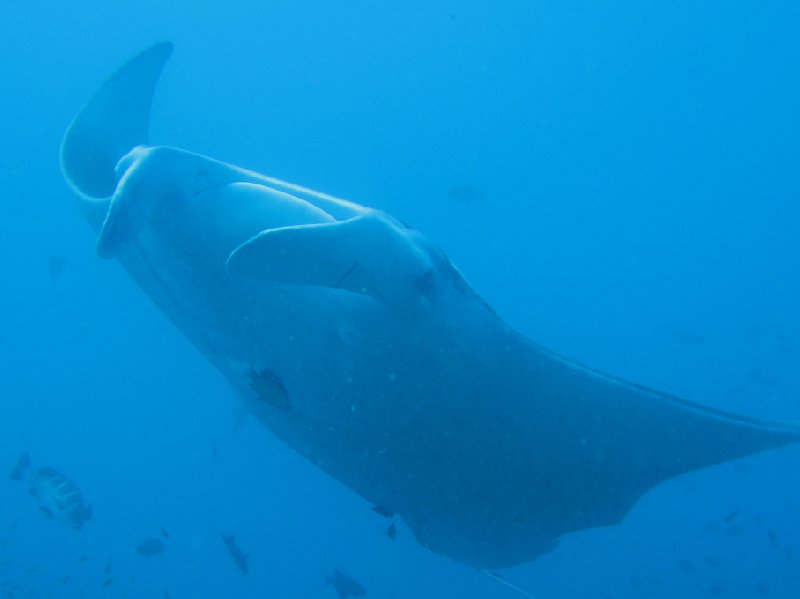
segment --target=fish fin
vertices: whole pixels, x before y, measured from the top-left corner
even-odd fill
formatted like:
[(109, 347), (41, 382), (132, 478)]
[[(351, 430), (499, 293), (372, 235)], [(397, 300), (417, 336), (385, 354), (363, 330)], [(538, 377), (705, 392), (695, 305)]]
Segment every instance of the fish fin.
[(54, 516), (53, 512), (49, 508), (42, 506), (40, 506), (40, 510), (44, 515), (46, 518), (50, 519), (54, 518)]
[(17, 464), (10, 475), (10, 479), (15, 480), (21, 480), (29, 475), (32, 470), (29, 454), (25, 451), (20, 457)]
[(389, 216), (379, 211), (371, 211), (362, 215), (342, 221), (292, 226), (265, 230), (236, 248), (228, 257), (227, 268), (230, 275), (273, 282), (337, 288), (368, 296), (389, 305), (407, 305), (426, 296), (436, 269), (435, 257), (428, 243), (417, 231), (407, 228)]
[(116, 168), (118, 161), (133, 148), (148, 142), (150, 111), (154, 88), (165, 63), (172, 53), (173, 47), (170, 42), (163, 42), (146, 49), (118, 69), (99, 89), (70, 125), (63, 140), (61, 150), (61, 163), (64, 176), (76, 191), (87, 200), (101, 200), (110, 197), (116, 188), (118, 178)]

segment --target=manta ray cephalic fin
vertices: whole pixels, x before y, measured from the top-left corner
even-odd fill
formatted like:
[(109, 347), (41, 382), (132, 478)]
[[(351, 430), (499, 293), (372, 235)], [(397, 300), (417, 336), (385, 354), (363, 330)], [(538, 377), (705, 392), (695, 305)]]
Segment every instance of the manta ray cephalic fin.
[(111, 196), (116, 188), (117, 180), (116, 166), (118, 161), (133, 148), (148, 143), (150, 111), (154, 89), (164, 65), (173, 51), (173, 45), (167, 41), (153, 46), (142, 52), (115, 72), (99, 89), (92, 98), (71, 123), (62, 142), (61, 153), (62, 170), (67, 180), (81, 197), (88, 200), (102, 200)]

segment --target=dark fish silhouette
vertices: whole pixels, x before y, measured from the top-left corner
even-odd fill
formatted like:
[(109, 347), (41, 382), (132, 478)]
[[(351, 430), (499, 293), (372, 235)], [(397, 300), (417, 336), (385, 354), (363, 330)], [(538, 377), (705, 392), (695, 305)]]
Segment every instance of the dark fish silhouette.
[(246, 575), (249, 571), (249, 567), (247, 561), (249, 557), (239, 548), (234, 539), (234, 534), (227, 535), (220, 533), (220, 536), (235, 563), (242, 573)]
[(739, 511), (733, 511), (724, 518), (724, 520), (726, 523), (730, 522), (735, 519), (738, 515)]
[(166, 539), (170, 538), (170, 535), (168, 531), (164, 528), (161, 526), (159, 526), (159, 529), (163, 537)]
[(82, 528), (85, 523), (90, 519), (92, 512), (91, 506), (85, 503), (82, 494), (76, 485), (62, 474), (49, 466), (33, 471), (28, 453), (24, 453), (9, 477), (13, 480), (21, 480), (29, 483), (29, 494), (39, 499), (40, 504), (39, 508), (46, 517), (55, 519), (77, 530)]
[(348, 599), (348, 597), (365, 597), (367, 593), (366, 589), (359, 583), (352, 578), (344, 574), (339, 569), (334, 569), (331, 576), (326, 578), (326, 582), (334, 587), (338, 595), (339, 599)]
[(113, 577), (109, 577), (104, 579), (102, 583), (102, 587), (105, 588), (109, 587), (113, 582), (114, 581)]
[(159, 555), (164, 551), (164, 543), (159, 539), (150, 538), (152, 539), (147, 539), (140, 543), (136, 548), (136, 552), (140, 555), (146, 557), (151, 557)]
[(280, 410), (287, 411), (291, 409), (289, 397), (288, 393), (282, 381), (275, 373), (268, 369), (264, 368), (255, 370), (252, 366), (248, 375), (250, 382), (250, 387), (257, 395), (258, 399)]
[(392, 522), (386, 530), (386, 534), (390, 539), (394, 540), (396, 537), (397, 532), (396, 525)]

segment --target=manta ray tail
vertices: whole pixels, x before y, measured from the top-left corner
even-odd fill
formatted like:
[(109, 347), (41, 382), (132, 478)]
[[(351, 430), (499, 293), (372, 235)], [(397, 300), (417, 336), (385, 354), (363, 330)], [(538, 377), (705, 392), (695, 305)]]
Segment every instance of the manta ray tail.
[(117, 70), (100, 88), (71, 124), (64, 138), (61, 149), (61, 163), (65, 177), (80, 196), (89, 201), (102, 202), (113, 194), (117, 184), (116, 166), (119, 160), (136, 146), (147, 143), (151, 102), (156, 83), (166, 61), (174, 49), (170, 42), (163, 42), (146, 49)]

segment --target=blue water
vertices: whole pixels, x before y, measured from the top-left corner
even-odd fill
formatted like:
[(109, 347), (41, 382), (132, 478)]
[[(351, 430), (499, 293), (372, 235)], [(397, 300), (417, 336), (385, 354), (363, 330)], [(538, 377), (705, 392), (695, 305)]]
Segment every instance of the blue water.
[[(35, 466), (53, 466), (75, 481), (94, 507), (94, 517), (79, 533), (43, 517), (23, 486), (0, 475), (0, 585), (18, 597), (172, 597), (336, 597), (324, 579), (336, 567), (358, 580), (374, 598), (519, 597), (486, 575), (421, 549), (401, 523), (394, 543), (383, 534), (386, 524), (365, 502), (291, 452), (242, 411), (231, 389), (114, 263), (94, 256), (94, 240), (59, 172), (58, 147), (65, 127), (103, 79), (127, 58), (156, 41), (170, 39), (177, 47), (156, 93), (152, 138), (386, 210), (420, 229), (444, 249), (476, 289), (509, 323), (550, 348), (597, 369), (716, 407), (769, 418), (800, 419), (800, 169), (800, 37), (800, 5), (788, 2), (705, 3), (694, 0), (600, 3), (583, 0), (487, 3), (431, 0), (396, 3), (356, 1), (178, 2), (84, 0), (71, 3), (12, 2), (0, 8), (0, 247), (3, 281), (0, 297), (0, 472), (28, 450)], [(800, 515), (798, 511), (800, 447), (790, 447), (682, 477), (649, 492), (620, 526), (570, 535), (553, 553), (502, 574), (537, 597), (800, 597)], [(241, 575), (218, 536), (232, 532), (250, 559), (250, 574)], [(169, 532), (164, 554), (146, 559), (133, 550), (143, 539), (160, 536), (159, 526)], [(51, 274), (47, 265), (54, 256), (67, 262), (62, 273)]]

